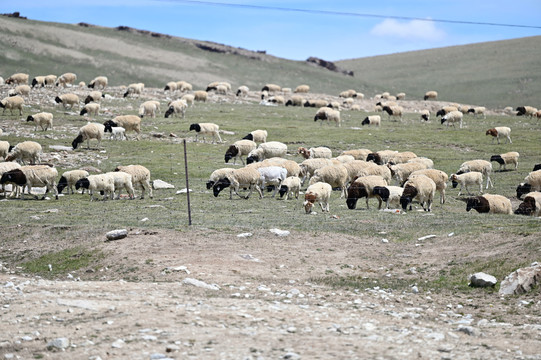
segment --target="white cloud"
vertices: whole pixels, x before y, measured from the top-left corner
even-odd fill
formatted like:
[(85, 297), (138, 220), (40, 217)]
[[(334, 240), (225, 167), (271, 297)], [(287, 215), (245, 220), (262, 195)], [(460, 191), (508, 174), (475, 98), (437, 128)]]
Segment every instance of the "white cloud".
[(373, 35), (385, 37), (392, 37), (414, 41), (418, 40), (427, 41), (441, 41), (447, 34), (442, 30), (437, 28), (433, 21), (413, 20), (406, 22), (400, 22), (394, 19), (385, 19), (385, 20), (371, 29), (370, 33)]

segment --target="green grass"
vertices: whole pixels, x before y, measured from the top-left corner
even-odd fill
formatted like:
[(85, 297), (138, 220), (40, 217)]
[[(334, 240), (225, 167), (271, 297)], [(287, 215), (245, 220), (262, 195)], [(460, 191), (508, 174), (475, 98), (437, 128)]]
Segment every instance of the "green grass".
[[(67, 273), (87, 268), (96, 263), (103, 258), (103, 254), (95, 250), (79, 247), (69, 248), (56, 252), (51, 252), (34, 259), (21, 263), (22, 267), (25, 272), (37, 275), (48, 276), (46, 277), (53, 276), (63, 275)], [(49, 269), (49, 264), (52, 264), (50, 271)]]

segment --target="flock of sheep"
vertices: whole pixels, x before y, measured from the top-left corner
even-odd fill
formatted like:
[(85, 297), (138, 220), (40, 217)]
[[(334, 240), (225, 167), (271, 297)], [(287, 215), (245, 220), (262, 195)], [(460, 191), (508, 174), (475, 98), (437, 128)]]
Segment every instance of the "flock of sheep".
[[(308, 182), (304, 195), (304, 208), (307, 213), (312, 212), (314, 204), (319, 203), (322, 211), (329, 212), (329, 201), (333, 188), (339, 188), (349, 209), (354, 209), (359, 199), (365, 198), (368, 209), (370, 198), (378, 199), (378, 208), (399, 206), (405, 211), (410, 208), (413, 201), (418, 201), (425, 211), (430, 211), (436, 191), (440, 192), (440, 203), (445, 204), (445, 191), (449, 182), (455, 187), (460, 186), (459, 196), (465, 190), (470, 193), (469, 187), (476, 186), (481, 194), (485, 178), (487, 190), (491, 185), (492, 162), (497, 162), (500, 166), (513, 165), (517, 169), (519, 153), (514, 151), (492, 156), (490, 161), (478, 159), (463, 163), (456, 173), (449, 175), (435, 168), (432, 160), (412, 153), (387, 150), (375, 152), (367, 149), (346, 150), (334, 158), (329, 147), (299, 148), (295, 152), (306, 159), (300, 163), (286, 158), (289, 148), (280, 141), (267, 141), (268, 130), (257, 129), (227, 147), (224, 158), (225, 162), (240, 160), (245, 166), (241, 168), (222, 168), (212, 172), (206, 186), (217, 197), (223, 189), (230, 188), (230, 199), (242, 189), (248, 189), (247, 199), (255, 189), (263, 199), (266, 187), (273, 187), (275, 195), (298, 198), (302, 187)], [(25, 189), (29, 192), (34, 186), (45, 187), (57, 197), (66, 187), (71, 191), (88, 189), (91, 201), (99, 191), (106, 198), (120, 197), (120, 191), (124, 188), (130, 198), (135, 198), (134, 185), (142, 188), (141, 199), (147, 190), (151, 199), (150, 171), (141, 165), (119, 166), (112, 172), (91, 175), (83, 169), (64, 172), (57, 182), (58, 172), (52, 164), (40, 164), (41, 145), (33, 141), (24, 141), (14, 146), (0, 140), (0, 157), (6, 161), (0, 164), (0, 183), (5, 194), (5, 184), (12, 184), (14, 189), (11, 195), (24, 197)], [(342, 101), (332, 101), (304, 98), (310, 91), (310, 85), (299, 85), (294, 90), (267, 83), (258, 93), (263, 104), (310, 107), (317, 108), (313, 120), (331, 123), (341, 127), (341, 110), (362, 110), (354, 99), (364, 99), (364, 94), (351, 90), (342, 91), (338, 97)], [(99, 148), (106, 132), (116, 139), (126, 139), (126, 133), (133, 132), (140, 138), (142, 118), (155, 118), (160, 111), (161, 103), (155, 99), (142, 102), (137, 115), (119, 115), (103, 123), (91, 122), (81, 127), (71, 144), (75, 151), (85, 140), (89, 149), (91, 140), (96, 140)], [(10, 86), (7, 96), (0, 101), (3, 113), (7, 110), (23, 115), (24, 98), (36, 87), (75, 87), (76, 75), (72, 73), (60, 75), (36, 76), (28, 86), (29, 75), (18, 73), (6, 79), (5, 84)], [(178, 99), (168, 102), (164, 117), (176, 116), (182, 119), (195, 101), (207, 101), (210, 93), (224, 95), (234, 93), (228, 82), (212, 82), (203, 90), (193, 91), (192, 85), (184, 81), (166, 83), (163, 91)], [(72, 93), (59, 94), (54, 101), (67, 109), (80, 108), (80, 115), (99, 116), (101, 99), (107, 96), (102, 92), (109, 84), (106, 76), (98, 76), (87, 84), (80, 82), (77, 86), (93, 89), (87, 94), (82, 107), (80, 97)], [(541, 170), (534, 169), (517, 188), (517, 198), (526, 197), (515, 213), (540, 216), (541, 210)], [(405, 93), (396, 94), (382, 93), (375, 96), (376, 103), (373, 110), (382, 114), (366, 116), (361, 125), (380, 126), (384, 114), (399, 121), (403, 119), (404, 109), (399, 102), (407, 97)], [(510, 200), (500, 195), (485, 194), (465, 199), (468, 211), (473, 208), (479, 212), (509, 214), (513, 212)], [(470, 114), (474, 117), (486, 117), (486, 108), (451, 104), (440, 109), (435, 114), (436, 118), (441, 116), (441, 123), (462, 128), (464, 115)], [(195, 142), (201, 137), (212, 136), (214, 142), (222, 143), (219, 125), (207, 122), (190, 124), (189, 131), (195, 131)], [(53, 128), (53, 114), (43, 111), (26, 118), (44, 131)], [(495, 127), (485, 131), (499, 143), (502, 138), (512, 144), (509, 127)], [(146, 91), (143, 82), (126, 86), (123, 98), (140, 96)], [(541, 117), (541, 112), (528, 105), (513, 110), (520, 116)], [(250, 95), (249, 87), (240, 86), (235, 93), (238, 98)], [(429, 108), (419, 111), (420, 121), (429, 121), (431, 114)], [(423, 100), (436, 100), (438, 95), (436, 91), (428, 91)]]

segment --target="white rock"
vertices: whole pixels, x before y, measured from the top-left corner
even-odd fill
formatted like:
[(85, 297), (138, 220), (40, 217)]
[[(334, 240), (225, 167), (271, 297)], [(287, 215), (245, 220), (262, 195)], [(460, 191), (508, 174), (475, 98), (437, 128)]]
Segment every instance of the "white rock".
[(125, 342), (121, 339), (117, 339), (119, 340), (114, 341), (111, 346), (114, 348), (122, 348), (125, 344)]
[(469, 276), (470, 283), (469, 286), (474, 287), (494, 287), (497, 283), (497, 279), (493, 276), (482, 272), (478, 272)]
[(69, 339), (65, 338), (56, 338), (48, 343), (47, 346), (47, 347), (54, 348), (63, 349), (67, 348), (70, 344), (70, 343)]
[(278, 236), (286, 236), (290, 235), (290, 231), (277, 229), (278, 228), (272, 228), (274, 229), (269, 229), (270, 232), (273, 233)]
[(49, 145), (49, 148), (56, 151), (71, 151), (75, 150), (71, 147), (59, 145)]
[(183, 284), (190, 285), (207, 289), (212, 290), (220, 290), (220, 289), (219, 285), (215, 284), (208, 284), (202, 281), (196, 279), (190, 278), (185, 278), (182, 282)]
[(106, 232), (106, 236), (107, 240), (111, 241), (112, 240), (118, 240), (127, 237), (128, 233), (127, 229), (117, 229), (119, 230), (114, 230), (107, 233)]
[(250, 237), (254, 234), (248, 232), (246, 233), (242, 233), (237, 235), (237, 237), (241, 238)]
[(428, 235), (421, 237), (416, 240), (421, 241), (428, 239), (436, 237), (436, 235)]
[[(181, 194), (186, 193), (188, 192), (188, 189), (184, 188), (184, 189), (179, 190), (175, 193), (177, 194)], [(189, 189), (189, 192), (194, 192), (193, 191), (192, 189)]]
[(175, 186), (159, 179), (155, 179), (157, 180), (153, 180), (153, 184), (152, 184), (154, 189), (170, 189), (175, 188)]
[(390, 241), (388, 239), (384, 238), (380, 241), (383, 243), (387, 243)]
[(529, 291), (534, 287), (539, 284), (541, 284), (541, 265), (537, 264), (531, 267), (523, 268), (519, 269), (510, 274), (501, 282), (500, 287), (499, 293), (502, 295), (509, 295), (514, 294), (516, 295), (525, 293)]

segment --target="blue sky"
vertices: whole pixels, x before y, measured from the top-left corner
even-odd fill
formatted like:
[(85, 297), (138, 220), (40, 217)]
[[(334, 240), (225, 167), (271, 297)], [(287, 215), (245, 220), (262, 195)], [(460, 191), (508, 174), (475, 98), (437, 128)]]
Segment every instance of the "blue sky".
[[(297, 0), (284, 1), (224, 0), (202, 1), (164, 0), (121, 0), (117, 1), (93, 0), (88, 1), (42, 0), (26, 0), (1, 4), (0, 12), (7, 13), (18, 11), (29, 19), (67, 23), (87, 22), (92, 24), (113, 27), (121, 25), (198, 40), (207, 40), (252, 50), (266, 50), (269, 54), (293, 60), (304, 60), (311, 55), (332, 61), (432, 48), (541, 35), (541, 28), (528, 28), (459, 24), (435, 21), (442, 20), (540, 26), (541, 0), (492, 1), (438, 0), (425, 1), (385, 0), (373, 1), (355, 0), (341, 1)], [(369, 17), (316, 13), (311, 11), (324, 11), (359, 14), (374, 14), (382, 17)], [(308, 12), (290, 11), (257, 7), (266, 7), (310, 10)], [(217, 5), (219, 3), (247, 5), (255, 7)], [(386, 16), (423, 19), (419, 20), (386, 18)]]

